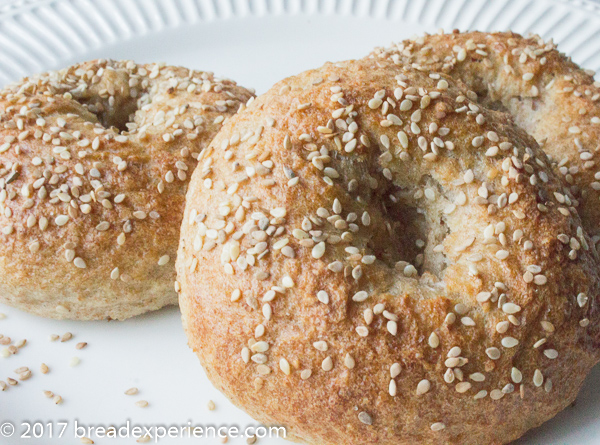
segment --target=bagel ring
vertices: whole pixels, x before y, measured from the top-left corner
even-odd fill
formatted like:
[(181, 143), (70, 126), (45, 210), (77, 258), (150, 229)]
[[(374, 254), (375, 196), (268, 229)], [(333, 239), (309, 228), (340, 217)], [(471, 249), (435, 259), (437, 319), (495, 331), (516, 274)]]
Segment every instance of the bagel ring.
[(466, 97), (448, 76), (425, 73), (376, 58), (332, 64), (283, 80), (224, 125), (199, 161), (212, 165), (210, 187), (196, 170), (188, 190), (177, 263), (182, 318), (190, 347), (196, 352), (210, 379), (230, 399), (262, 423), (286, 426), (287, 437), (312, 444), (497, 444), (510, 442), (572, 403), (588, 371), (598, 360), (598, 259), (574, 209), (563, 202), (568, 193), (534, 139), (504, 114), (483, 108)]
[(527, 38), (511, 32), (493, 33), (471, 32), (462, 33), (454, 32), (449, 34), (427, 35), (404, 41), (385, 49), (376, 49), (370, 56), (388, 58), (399, 64), (413, 64), (421, 70), (444, 73), (464, 83), (479, 104), (510, 113), (516, 124), (523, 128), (537, 140), (568, 184), (584, 226), (596, 244), (600, 239), (600, 165), (598, 155), (600, 132), (600, 83), (594, 80), (592, 71), (582, 69), (559, 51), (552, 42), (545, 42), (538, 35)]
[(0, 302), (46, 317), (77, 319), (123, 319), (176, 302), (174, 263), (186, 189), (199, 153), (210, 141), (224, 122), (253, 95), (230, 81), (216, 79), (212, 74), (159, 64), (139, 65), (129, 61), (98, 60), (39, 75), (9, 86), (0, 92), (0, 274)]

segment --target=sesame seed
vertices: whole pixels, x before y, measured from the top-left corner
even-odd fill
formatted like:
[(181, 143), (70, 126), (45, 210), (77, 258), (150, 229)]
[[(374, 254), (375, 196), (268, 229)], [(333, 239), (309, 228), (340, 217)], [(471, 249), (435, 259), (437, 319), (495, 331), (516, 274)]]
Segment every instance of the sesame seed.
[(317, 298), (321, 303), (328, 304), (329, 302), (329, 297), (328, 293), (322, 290), (318, 292), (317, 293)]
[(474, 397), (475, 400), (478, 400), (486, 397), (488, 393), (486, 390), (482, 390), (478, 392)]
[(303, 380), (307, 380), (312, 375), (312, 371), (310, 369), (306, 369), (302, 371), (301, 372), (301, 379)]
[(460, 348), (456, 346), (454, 347), (452, 347), (447, 354), (448, 357), (459, 357), (462, 352), (461, 348)]
[(461, 323), (466, 326), (475, 326), (476, 324), (474, 320), (470, 317), (462, 317), (461, 319)]
[(469, 376), (470, 379), (477, 382), (481, 382), (485, 381), (485, 375), (481, 373), (477, 372), (478, 373), (474, 373)]
[(352, 298), (352, 300), (355, 302), (364, 302), (369, 296), (367, 292), (365, 291), (358, 291)]
[(544, 351), (544, 355), (548, 358), (552, 360), (557, 358), (559, 354), (557, 353), (559, 352), (554, 349), (547, 349)]
[(506, 303), (502, 305), (502, 310), (507, 314), (515, 314), (521, 311), (521, 307), (520, 306), (513, 303)]
[(542, 327), (544, 330), (545, 331), (551, 333), (555, 331), (555, 327), (554, 326), (551, 322), (545, 320), (540, 322)]
[(388, 391), (389, 391), (390, 396), (395, 397), (397, 394), (397, 385), (395, 381), (394, 380), (390, 380)]
[(503, 321), (496, 324), (496, 331), (499, 333), (506, 333), (509, 327), (510, 327), (510, 323), (507, 321)]
[(85, 262), (82, 258), (78, 257), (76, 257), (73, 261), (73, 263), (76, 267), (81, 269), (85, 269), (87, 266)]
[(285, 358), (281, 358), (279, 364), (281, 370), (284, 374), (289, 375), (290, 375), (291, 371), (291, 368), (289, 363)]
[(417, 386), (416, 394), (418, 395), (422, 395), (430, 391), (431, 387), (431, 384), (429, 380), (424, 379), (419, 382)]
[(358, 414), (358, 418), (361, 423), (368, 425), (372, 425), (373, 423), (372, 417), (367, 413), (363, 411)]
[(357, 326), (355, 330), (359, 336), (364, 337), (368, 336), (369, 332), (368, 328), (364, 326)]
[(27, 369), (20, 373), (19, 374), (19, 380), (23, 381), (27, 380), (32, 376), (32, 372), (28, 369)]
[(533, 73), (524, 73), (522, 77), (524, 81), (529, 81), (533, 79), (534, 75)]
[(267, 320), (270, 320), (272, 315), (272, 310), (271, 306), (267, 303), (265, 304), (264, 304), (262, 309), (263, 315)]
[(429, 337), (428, 342), (429, 346), (433, 348), (437, 348), (439, 346), (440, 342), (438, 335), (434, 332), (432, 332)]
[(323, 341), (318, 341), (313, 343), (314, 348), (320, 351), (326, 351), (328, 350), (328, 346), (327, 342)]
[(312, 257), (316, 259), (320, 258), (324, 255), (326, 247), (324, 242), (320, 242), (314, 246), (312, 250)]
[(267, 342), (263, 341), (260, 341), (255, 343), (251, 346), (251, 350), (255, 352), (265, 352), (269, 350), (269, 345)]
[(483, 303), (489, 300), (491, 297), (492, 296), (490, 292), (481, 292), (476, 296), (476, 300), (481, 303)]
[(506, 348), (512, 348), (518, 345), (519, 343), (520, 342), (516, 339), (512, 337), (504, 337), (501, 341), (502, 345)]
[(472, 386), (472, 384), (468, 382), (460, 382), (455, 386), (455, 390), (460, 393), (463, 393), (469, 390)]
[(355, 366), (355, 361), (353, 357), (348, 353), (347, 353), (344, 359), (344, 365), (349, 369), (353, 369)]
[(138, 394), (138, 388), (134, 387), (130, 388), (123, 393), (126, 395), (134, 395)]
[(378, 98), (374, 98), (368, 101), (368, 107), (372, 109), (376, 109), (380, 107), (382, 103), (382, 100)]
[(402, 101), (400, 105), (400, 110), (403, 111), (407, 111), (411, 109), (413, 105), (413, 102), (410, 100), (406, 99)]
[(292, 278), (286, 275), (282, 279), (282, 285), (286, 288), (293, 288), (295, 284)]
[(397, 335), (398, 330), (398, 326), (396, 321), (388, 321), (387, 324), (387, 329), (390, 334), (395, 336), (396, 335)]
[(505, 250), (498, 250), (496, 253), (496, 257), (501, 260), (504, 260), (508, 258), (509, 254), (509, 252)]
[(505, 393), (498, 389), (495, 389), (490, 392), (490, 398), (493, 400), (499, 400), (504, 397)]
[(65, 215), (60, 215), (55, 218), (55, 222), (57, 226), (62, 226), (66, 224), (69, 220), (69, 216)]
[(490, 359), (495, 360), (499, 359), (501, 355), (499, 348), (491, 347), (487, 349), (486, 348), (486, 353)]

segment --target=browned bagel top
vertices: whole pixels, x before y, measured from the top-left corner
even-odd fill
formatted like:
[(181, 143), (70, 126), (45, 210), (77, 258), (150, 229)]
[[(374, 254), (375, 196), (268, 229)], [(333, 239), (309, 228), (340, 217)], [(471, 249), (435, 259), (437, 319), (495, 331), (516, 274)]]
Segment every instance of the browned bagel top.
[(572, 401), (587, 371), (598, 360), (598, 259), (562, 184), (539, 145), (505, 114), (486, 109), (466, 97), (450, 78), (375, 59), (335, 63), (282, 80), (227, 123), (199, 158), (212, 169), (206, 177), (194, 172), (188, 193), (177, 264), (181, 308), (190, 346), (196, 351), (210, 378), (229, 398), (263, 422), (285, 425), (293, 437), (312, 444), (504, 443), (546, 420)]
[(177, 301), (173, 289), (175, 256), (187, 182), (196, 165), (198, 155), (226, 120), (253, 95), (231, 81), (216, 79), (212, 74), (159, 64), (139, 65), (129, 61), (98, 60), (29, 78), (7, 87), (0, 92), (0, 268), (3, 278), (0, 290), (2, 301), (42, 315), (73, 318), (124, 318)]
[(400, 42), (389, 47), (376, 49), (370, 56), (380, 58), (387, 58), (400, 64), (412, 64), (416, 69), (445, 73), (462, 82), (477, 95), (477, 103), (511, 113), (516, 122), (539, 142), (568, 184), (585, 227), (597, 242), (600, 238), (600, 165), (598, 161), (600, 130), (600, 83), (594, 80), (592, 71), (582, 69), (559, 51), (552, 41), (546, 42), (538, 36), (524, 37), (511, 32), (493, 33), (473, 32), (427, 35)]

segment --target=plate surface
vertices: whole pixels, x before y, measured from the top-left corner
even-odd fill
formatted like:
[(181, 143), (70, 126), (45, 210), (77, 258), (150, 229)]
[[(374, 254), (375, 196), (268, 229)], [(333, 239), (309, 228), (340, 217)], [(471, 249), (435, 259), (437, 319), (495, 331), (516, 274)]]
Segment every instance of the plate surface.
[[(93, 58), (132, 59), (141, 62), (162, 61), (215, 72), (263, 93), (279, 79), (320, 65), (326, 61), (363, 57), (371, 48), (416, 34), (444, 29), (514, 30), (522, 33), (535, 32), (560, 44), (560, 49), (587, 68), (600, 69), (600, 4), (589, 1), (531, 0), (264, 0), (5, 0), (0, 1), (0, 86), (33, 73)], [(13, 423), (18, 430), (9, 438), (0, 436), (0, 444), (22, 444), (23, 422), (43, 422), (45, 435), (33, 443), (80, 443), (74, 436), (76, 419), (80, 426), (123, 426), (128, 419), (132, 426), (173, 425), (256, 426), (255, 422), (235, 407), (210, 385), (196, 358), (187, 347), (177, 308), (170, 308), (124, 322), (62, 322), (37, 318), (5, 306), (0, 308), (7, 318), (0, 320), (0, 334), (28, 341), (16, 356), (0, 360), (0, 380), (16, 376), (12, 370), (22, 366), (31, 367), (34, 377), (0, 394), (0, 435), (5, 421)], [(586, 382), (575, 407), (567, 409), (550, 422), (518, 441), (520, 445), (548, 444), (597, 445), (600, 427), (600, 370), (597, 366)], [(49, 335), (72, 332), (75, 338), (66, 342), (49, 342)], [(58, 406), (42, 395), (46, 389), (62, 396), (65, 402)], [(92, 434), (96, 443), (135, 443), (135, 439), (99, 439)], [(281, 439), (261, 438), (259, 444), (282, 445), (288, 442)], [(141, 390), (137, 396), (127, 396), (122, 393), (133, 385)], [(186, 443), (191, 441), (165, 437), (160, 443)], [(44, 376), (38, 369), (43, 361), (52, 369)], [(60, 420), (68, 423), (62, 438), (58, 438)], [(149, 401), (148, 408), (138, 408), (134, 403), (141, 399)], [(79, 342), (88, 342), (88, 347), (79, 351), (74, 346)], [(245, 438), (229, 439), (232, 444), (246, 444)], [(220, 440), (213, 438), (193, 441), (216, 444)], [(208, 400), (216, 402), (216, 411), (207, 410)], [(70, 368), (71, 358), (78, 357), (82, 363)], [(54, 423), (53, 437), (49, 439), (48, 422)]]

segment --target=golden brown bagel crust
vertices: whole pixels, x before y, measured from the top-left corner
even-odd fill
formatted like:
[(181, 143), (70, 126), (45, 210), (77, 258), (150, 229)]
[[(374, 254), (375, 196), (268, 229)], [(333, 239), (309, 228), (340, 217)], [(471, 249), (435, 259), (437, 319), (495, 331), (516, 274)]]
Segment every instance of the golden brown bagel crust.
[(239, 406), (263, 423), (284, 425), (292, 438), (313, 444), (497, 444), (509, 442), (555, 415), (573, 401), (586, 374), (598, 359), (598, 256), (589, 246), (574, 209), (562, 203), (565, 191), (535, 141), (503, 114), (484, 109), (469, 100), (445, 76), (431, 76), (373, 59), (330, 64), (281, 81), (226, 124), (200, 158), (213, 169), (205, 179), (195, 172), (188, 191), (177, 264), (181, 311), (188, 339), (213, 383)]
[(0, 273), (0, 302), (46, 317), (78, 319), (123, 319), (176, 302), (174, 263), (186, 189), (199, 152), (207, 145), (226, 119), (253, 95), (230, 81), (216, 80), (212, 74), (162, 65), (138, 65), (130, 61), (119, 62), (98, 60), (29, 78), (0, 91)]
[(527, 38), (511, 32), (493, 33), (471, 32), (461, 33), (455, 32), (450, 34), (428, 35), (401, 42), (385, 49), (379, 47), (371, 55), (376, 57), (389, 58), (399, 64), (414, 64), (418, 69), (445, 73), (465, 83), (467, 87), (477, 93), (479, 103), (506, 111), (512, 115), (516, 123), (533, 136), (552, 159), (568, 184), (574, 197), (585, 228), (596, 243), (600, 240), (600, 165), (597, 152), (600, 135), (600, 83), (594, 81), (593, 72), (582, 69), (558, 50), (552, 41), (545, 42), (538, 35)]

